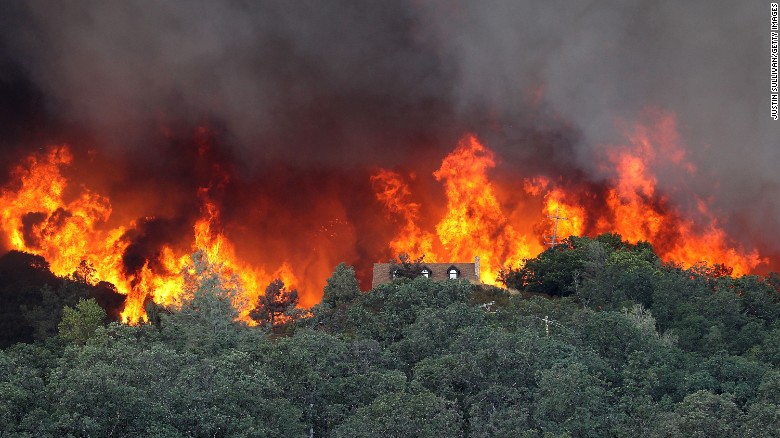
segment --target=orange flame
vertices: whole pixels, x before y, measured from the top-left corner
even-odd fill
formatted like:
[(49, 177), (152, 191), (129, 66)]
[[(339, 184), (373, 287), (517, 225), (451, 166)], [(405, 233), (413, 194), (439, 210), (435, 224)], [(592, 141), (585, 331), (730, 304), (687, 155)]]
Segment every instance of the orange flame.
[(371, 176), (371, 181), (378, 200), (384, 204), (388, 210), (402, 218), (402, 227), (394, 239), (388, 245), (396, 255), (404, 253), (433, 256), (433, 242), (434, 236), (430, 233), (421, 230), (418, 224), (420, 204), (408, 202), (411, 192), (408, 186), (398, 173), (383, 169), (380, 169), (377, 173)]
[(397, 254), (405, 252), (416, 256), (424, 255), (429, 262), (469, 261), (478, 255), (481, 260), (481, 281), (490, 284), (495, 284), (500, 268), (506, 264), (517, 265), (527, 258), (539, 252), (540, 246), (515, 230), (502, 210), (496, 196), (496, 189), (487, 176), (487, 171), (495, 166), (494, 155), (473, 136), (466, 136), (454, 151), (444, 159), (439, 169), (433, 174), (436, 179), (443, 182), (447, 198), (446, 213), (436, 226), (436, 241), (432, 234), (420, 229), (416, 222), (420, 205), (408, 201), (411, 193), (398, 174), (387, 170), (381, 170), (372, 177), (378, 199), (385, 204), (389, 211), (405, 218), (406, 225), (392, 241), (390, 247)]
[(475, 136), (469, 135), (464, 138), (453, 152), (443, 160), (441, 167), (433, 174), (439, 182), (443, 180), (447, 197), (447, 212), (436, 227), (437, 234), (444, 247), (447, 255), (455, 261), (469, 260), (476, 256), (481, 258), (481, 281), (494, 285), (500, 269), (504, 264), (517, 265), (535, 253), (527, 241), (527, 237), (519, 234), (505, 216), (497, 200), (494, 187), (487, 177), (487, 170), (495, 166), (494, 155), (477, 140)]
[[(588, 211), (582, 202), (583, 194), (560, 187), (547, 178), (539, 176), (523, 179), (523, 192), (513, 196), (541, 200), (541, 214), (535, 217), (533, 224), (523, 223), (525, 216), (500, 205), (496, 195), (499, 191), (486, 174), (495, 164), (493, 153), (471, 135), (465, 137), (434, 174), (437, 180), (443, 182), (447, 198), (446, 213), (436, 227), (437, 241), (430, 242), (430, 235), (417, 227), (394, 240), (391, 249), (397, 253), (406, 252), (429, 255), (440, 261), (464, 261), (478, 254), (484, 261), (481, 281), (492, 284), (501, 266), (519, 266), (524, 260), (541, 252), (544, 239), (539, 230), (550, 233), (555, 225), (551, 217), (559, 216), (556, 236), (558, 240), (571, 236), (616, 232), (629, 242), (649, 241), (664, 260), (678, 262), (686, 268), (702, 262), (710, 265), (718, 263), (731, 267), (735, 276), (746, 274), (767, 259), (762, 259), (756, 250), (744, 251), (734, 245), (704, 201), (697, 200), (698, 207), (694, 217), (685, 218), (658, 189), (658, 179), (652, 170), (658, 165), (679, 169), (690, 174), (697, 169), (686, 160), (684, 149), (680, 148), (674, 116), (658, 113), (653, 124), (635, 126), (627, 135), (629, 146), (608, 148), (607, 155), (614, 168), (614, 177), (608, 181), (603, 211)], [(410, 202), (411, 194), (403, 182), (396, 182), (397, 190), (386, 190), (376, 194), (393, 214), (406, 214), (408, 223), (413, 223), (420, 205)], [(383, 170), (374, 178), (384, 178), (393, 172)], [(517, 230), (531, 230), (532, 234)]]
[(107, 232), (100, 229), (111, 214), (111, 205), (107, 199), (86, 189), (70, 202), (64, 201), (64, 193), (67, 187), (67, 181), (60, 169), (70, 164), (74, 158), (66, 146), (53, 146), (45, 154), (29, 156), (22, 165), (13, 168), (14, 187), (0, 190), (0, 203), (3, 207), (0, 225), (7, 234), (13, 248), (44, 256), (50, 264), (52, 271), (59, 275), (67, 275), (74, 272), (82, 260), (90, 262), (95, 270), (96, 277), (112, 283), (124, 293), (128, 291), (129, 283), (121, 274), (121, 256), (127, 245), (120, 239), (126, 229), (121, 227)]
[(704, 201), (697, 200), (697, 215), (685, 217), (669, 205), (668, 199), (657, 193), (658, 178), (652, 173), (651, 166), (660, 164), (670, 168), (676, 167), (690, 174), (695, 172), (695, 167), (685, 159), (685, 151), (680, 146), (674, 117), (669, 114), (659, 114), (653, 126), (637, 125), (627, 136), (632, 147), (616, 148), (608, 153), (610, 161), (615, 165), (616, 175), (606, 200), (614, 222), (600, 221), (600, 232), (615, 231), (631, 242), (650, 241), (663, 259), (679, 262), (688, 267), (703, 261), (710, 265), (718, 263), (733, 268), (733, 274), (737, 276), (747, 274), (763, 261), (756, 250), (746, 252), (735, 249)]
[[(158, 304), (173, 305), (179, 303), (185, 286), (181, 273), (189, 261), (189, 253), (177, 253), (167, 245), (162, 248), (158, 262), (161, 267), (152, 270), (147, 262), (137, 274), (125, 274), (121, 258), (129, 243), (123, 237), (127, 229), (135, 227), (134, 223), (106, 231), (101, 228), (111, 215), (111, 205), (108, 199), (84, 189), (71, 201), (66, 201), (64, 194), (68, 184), (61, 170), (72, 162), (73, 157), (67, 146), (54, 146), (42, 155), (33, 154), (11, 172), (15, 183), (0, 192), (0, 203), (3, 207), (0, 226), (7, 234), (13, 249), (41, 255), (49, 261), (52, 272), (63, 277), (74, 272), (83, 259), (95, 268), (95, 278), (114, 284), (120, 293), (127, 295), (125, 308), (121, 315), (124, 322), (138, 322), (146, 319), (144, 303), (148, 296)], [(193, 250), (201, 249), (211, 263), (221, 264), (226, 278), (237, 274), (244, 294), (240, 311), (242, 320), (251, 323), (248, 314), (264, 287), (275, 278), (281, 278), (291, 289), (299, 282), (288, 263), (284, 263), (272, 274), (240, 263), (231, 244), (219, 230), (219, 212), (216, 204), (209, 200), (206, 189), (199, 191), (202, 203), (202, 217), (195, 222)]]
[[(504, 185), (491, 179), (489, 173), (497, 166), (494, 153), (472, 135), (465, 136), (432, 174), (431, 183), (441, 183), (446, 199), (439, 205), (428, 206), (418, 201), (402, 174), (382, 168), (370, 178), (377, 200), (398, 220), (399, 230), (385, 246), (395, 254), (405, 252), (432, 262), (464, 262), (481, 257), (481, 281), (492, 284), (503, 266), (518, 266), (544, 249), (545, 238), (555, 225), (550, 216), (566, 217), (558, 223), (557, 238), (615, 231), (631, 242), (649, 241), (664, 260), (680, 262), (687, 267), (703, 261), (709, 264), (721, 263), (733, 268), (733, 275), (749, 273), (764, 261), (756, 250), (746, 251), (733, 243), (704, 199), (695, 199), (696, 211), (683, 213), (671, 201), (666, 187), (659, 187), (658, 169), (692, 173), (697, 169), (688, 161), (672, 115), (657, 112), (651, 124), (639, 124), (627, 130), (627, 145), (606, 147), (606, 163), (611, 166), (609, 177), (595, 194), (575, 183), (531, 174)], [(63, 171), (74, 161), (69, 147), (60, 145), (30, 156), (12, 170), (10, 184), (0, 190), (0, 226), (12, 248), (46, 257), (54, 273), (61, 276), (72, 274), (84, 259), (94, 267), (96, 279), (111, 282), (127, 299), (122, 316), (127, 323), (145, 320), (144, 301), (149, 298), (160, 304), (177, 306), (187, 288), (182, 272), (189, 265), (189, 254), (198, 249), (229, 278), (237, 277), (242, 296), (236, 303), (242, 320), (249, 322), (250, 307), (273, 279), (280, 277), (288, 288), (320, 288), (333, 265), (325, 254), (330, 246), (342, 249), (355, 240), (347, 211), (334, 211), (328, 199), (312, 206), (319, 216), (330, 215), (324, 226), (308, 235), (307, 244), (289, 252), (306, 250), (310, 254), (288, 254), (287, 260), (261, 268), (243, 262), (222, 227), (221, 215), (214, 191), (223, 188), (229, 176), (216, 167), (213, 187), (197, 190), (201, 208), (200, 218), (194, 222), (190, 247), (161, 246), (155, 260), (149, 261), (134, 273), (127, 273), (122, 259), (130, 244), (127, 233), (138, 225), (133, 222), (110, 228), (112, 206), (108, 198), (83, 187), (70, 187)], [(198, 152), (206, 157), (209, 146), (202, 132), (198, 130)], [(310, 292), (304, 305), (312, 305), (319, 295)], [(309, 263), (304, 270), (293, 270), (294, 263)]]

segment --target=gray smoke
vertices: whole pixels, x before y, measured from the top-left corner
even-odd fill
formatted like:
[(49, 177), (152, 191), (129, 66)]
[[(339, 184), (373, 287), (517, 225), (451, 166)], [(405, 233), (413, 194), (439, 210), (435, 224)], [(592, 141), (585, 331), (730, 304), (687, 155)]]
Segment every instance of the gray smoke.
[(44, 95), (48, 111), (89, 130), (104, 147), (152, 155), (150, 126), (217, 121), (223, 126), (237, 161), (251, 172), (274, 163), (343, 169), (401, 165), (418, 160), (438, 161), (467, 129), (479, 133), (504, 161), (501, 171), (524, 175), (580, 172), (595, 181), (608, 176), (599, 145), (624, 143), (623, 124), (639, 120), (647, 107), (672, 111), (677, 117), (681, 138), (698, 172), (690, 178), (681, 170), (661, 169), (661, 188), (686, 187), (678, 202), (686, 206), (692, 194), (712, 201), (723, 224), (741, 231), (746, 240), (763, 241), (764, 250), (780, 251), (780, 246), (756, 237), (780, 225), (779, 123), (769, 120), (768, 2), (658, 1), (346, 1), (123, 1), (38, 2), (4, 2), (1, 34), (3, 55)]
[[(641, 120), (644, 108), (653, 107), (671, 111), (677, 116), (680, 139), (697, 171), (694, 177), (679, 169), (660, 169), (660, 188), (683, 190), (687, 203), (693, 194), (713, 202), (723, 223), (754, 244), (762, 230), (776, 229), (780, 223), (780, 177), (776, 167), (780, 160), (780, 124), (769, 118), (769, 4), (765, 2), (596, 1), (592, 2), (549, 1), (541, 2), (491, 1), (483, 2), (458, 2), (456, 6), (426, 2), (427, 38), (439, 46), (457, 66), (457, 82), (454, 90), (459, 108), (485, 107), (496, 110), (508, 123), (533, 86), (543, 85), (547, 108), (575, 127), (581, 138), (574, 151), (578, 165), (594, 177), (603, 176), (598, 145), (625, 143), (620, 123)], [(531, 143), (516, 147), (533, 148)]]
[(243, 159), (255, 164), (281, 159), (300, 163), (337, 164), (365, 163), (366, 147), (388, 160), (397, 155), (391, 150), (406, 148), (448, 126), (448, 75), (428, 48), (418, 46), (409, 33), (415, 22), (402, 4), (349, 2), (139, 1), (103, 2), (26, 2), (16, 8), (16, 18), (2, 32), (14, 56), (62, 113), (99, 134), (102, 142), (119, 148), (142, 147), (151, 122), (220, 120), (234, 139)]

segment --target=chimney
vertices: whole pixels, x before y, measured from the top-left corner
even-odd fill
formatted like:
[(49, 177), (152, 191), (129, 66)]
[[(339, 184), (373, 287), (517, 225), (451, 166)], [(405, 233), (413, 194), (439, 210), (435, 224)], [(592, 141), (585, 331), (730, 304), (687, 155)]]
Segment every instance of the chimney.
[(474, 261), (475, 269), (475, 273), (477, 281), (480, 281), (480, 260), (479, 256), (475, 256)]

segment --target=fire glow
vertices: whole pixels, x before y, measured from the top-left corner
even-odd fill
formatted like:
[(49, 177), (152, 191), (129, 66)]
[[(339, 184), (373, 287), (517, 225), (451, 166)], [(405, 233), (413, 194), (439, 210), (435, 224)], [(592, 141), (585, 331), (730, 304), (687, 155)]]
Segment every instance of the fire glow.
[[(680, 145), (673, 116), (663, 113), (650, 125), (637, 124), (627, 130), (625, 145), (605, 146), (607, 177), (600, 192), (568, 184), (557, 176), (535, 175), (531, 169), (518, 169), (517, 181), (510, 185), (491, 180), (490, 171), (498, 164), (496, 155), (474, 135), (466, 135), (429, 175), (443, 190), (445, 197), (438, 205), (427, 205), (420, 201), (410, 184), (411, 176), (400, 171), (380, 168), (369, 179), (376, 203), (364, 207), (384, 211), (388, 228), (395, 230), (391, 239), (378, 245), (387, 250), (359, 263), (385, 262), (388, 254), (408, 253), (414, 257), (425, 255), (426, 262), (462, 262), (481, 257), (481, 281), (493, 285), (501, 267), (517, 266), (545, 249), (544, 237), (553, 227), (549, 217), (558, 214), (569, 219), (559, 223), (558, 238), (614, 232), (631, 242), (649, 241), (665, 261), (674, 261), (687, 267), (700, 262), (730, 266), (735, 276), (750, 273), (763, 261), (756, 250), (742, 249), (729, 238), (704, 199), (696, 199), (697, 217), (684, 216), (659, 189), (655, 168), (672, 167), (691, 173), (696, 172)], [(306, 306), (317, 302), (333, 261), (324, 240), (316, 255), (303, 254), (262, 266), (242, 261), (231, 239), (239, 239), (224, 231), (219, 203), (210, 189), (202, 186), (195, 191), (200, 207), (200, 217), (195, 221), (189, 246), (161, 245), (154, 259), (145, 260), (141, 269), (128, 271), (124, 258), (130, 244), (129, 236), (138, 226), (138, 220), (114, 227), (107, 225), (115, 209), (122, 209), (108, 198), (66, 178), (63, 171), (74, 162), (69, 146), (57, 145), (27, 157), (12, 169), (10, 182), (0, 192), (0, 228), (12, 248), (44, 256), (56, 275), (70, 275), (84, 259), (94, 267), (96, 280), (111, 282), (127, 299), (123, 317), (126, 322), (143, 321), (145, 299), (164, 305), (176, 305), (185, 286), (182, 274), (193, 251), (201, 249), (210, 261), (221, 264), (225, 275), (237, 274), (245, 295), (243, 303), (254, 303), (270, 281), (280, 277), (287, 286), (300, 288)], [(318, 269), (301, 269), (301, 260), (315, 258)], [(342, 220), (323, 216), (320, 228), (329, 232), (329, 225)], [(244, 305), (239, 309), (245, 321), (250, 309)], [(600, 197), (597, 209), (589, 200)]]

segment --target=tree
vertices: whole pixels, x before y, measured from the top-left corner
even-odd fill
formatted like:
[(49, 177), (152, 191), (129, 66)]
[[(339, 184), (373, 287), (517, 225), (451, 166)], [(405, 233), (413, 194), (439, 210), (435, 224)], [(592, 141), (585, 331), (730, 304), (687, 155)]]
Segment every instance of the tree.
[(763, 376), (762, 381), (758, 387), (758, 398), (746, 409), (747, 413), (745, 423), (741, 432), (741, 436), (746, 436), (763, 438), (776, 437), (780, 436), (780, 371), (774, 370), (768, 372)]
[(459, 435), (460, 427), (460, 417), (445, 400), (426, 391), (418, 394), (412, 394), (404, 392), (389, 393), (382, 395), (369, 405), (359, 409), (334, 430), (334, 436), (346, 438), (371, 437), (453, 437)]
[(677, 406), (673, 423), (680, 436), (695, 438), (720, 437), (728, 437), (737, 436), (738, 429), (742, 422), (741, 413), (739, 409), (727, 395), (718, 395), (711, 392), (702, 390), (690, 394)]
[(98, 327), (102, 326), (106, 317), (106, 313), (97, 303), (94, 299), (85, 300), (81, 298), (74, 308), (67, 306), (63, 308), (63, 317), (58, 326), (60, 336), (65, 339), (78, 344), (84, 344), (94, 334)]
[(298, 304), (298, 293), (296, 289), (286, 290), (284, 283), (281, 279), (276, 279), (269, 284), (265, 290), (265, 294), (258, 298), (258, 302), (254, 309), (250, 310), (250, 317), (254, 320), (261, 324), (269, 324), (273, 329), (278, 321), (278, 318), (293, 309)]
[(86, 260), (82, 260), (74, 272), (69, 276), (72, 280), (78, 283), (89, 285), (95, 283), (96, 274), (96, 270), (92, 264)]
[(595, 241), (589, 244), (587, 248), (587, 257), (584, 263), (584, 280), (579, 290), (579, 298), (585, 303), (597, 308), (612, 309), (617, 309), (637, 303), (649, 308), (652, 304), (653, 289), (658, 271), (655, 265), (655, 261), (647, 261), (655, 257), (649, 250), (615, 250), (607, 255), (605, 244)]
[(360, 297), (360, 292), (354, 269), (344, 263), (340, 263), (335, 269), (330, 278), (328, 278), (321, 303), (313, 308), (312, 312), (315, 317), (311, 319), (311, 323), (315, 325), (331, 332), (336, 331), (342, 332), (347, 330), (348, 325), (347, 320), (347, 309), (354, 301)]
[(235, 335), (245, 325), (237, 321), (239, 314), (238, 308), (246, 308), (239, 277), (222, 264), (210, 261), (203, 250), (198, 250), (190, 256), (190, 261), (181, 272), (184, 278), (184, 290), (178, 304), (170, 314), (158, 312), (163, 330), (175, 342), (182, 342), (189, 347), (199, 351), (213, 351), (230, 345), (236, 341)]
[(48, 357), (41, 343), (34, 345), (19, 343), (9, 348), (0, 350), (0, 432), (1, 436), (47, 436), (40, 431), (49, 425), (51, 408), (49, 397), (45, 397), (47, 366), (55, 366), (55, 361)]
[(582, 271), (583, 267), (583, 245), (590, 240), (583, 238), (569, 237), (553, 248), (548, 249), (532, 259), (527, 259), (521, 267), (501, 271), (498, 279), (508, 287), (534, 293), (541, 293), (556, 296), (566, 296), (575, 291), (575, 273)]
[(390, 274), (391, 278), (406, 278), (413, 279), (421, 275), (421, 273), (424, 267), (423, 263), (424, 259), (424, 255), (416, 259), (412, 260), (408, 253), (403, 253), (398, 256), (398, 261), (391, 260), (390, 265)]
[(349, 266), (344, 263), (340, 263), (335, 269), (330, 278), (328, 278), (327, 283), (324, 289), (324, 293), (322, 303), (334, 308), (338, 307), (343, 304), (347, 304), (351, 302), (360, 295), (360, 291), (353, 267)]
[(609, 392), (606, 388), (606, 383), (580, 363), (562, 362), (538, 373), (538, 387), (535, 399), (533, 418), (543, 431), (557, 433), (569, 432), (574, 436), (607, 436), (609, 428)]
[[(32, 342), (39, 331), (37, 327), (37, 320), (29, 315), (29, 310), (41, 304), (41, 287), (47, 285), (51, 288), (55, 288), (58, 283), (58, 279), (49, 269), (49, 265), (43, 257), (17, 251), (11, 251), (0, 257), (0, 348), (4, 348), (18, 342)], [(41, 312), (34, 316), (46, 320), (47, 329), (51, 330), (50, 334), (56, 334), (56, 326), (60, 318), (62, 305), (48, 312)], [(58, 312), (56, 316), (50, 315), (54, 311)]]

